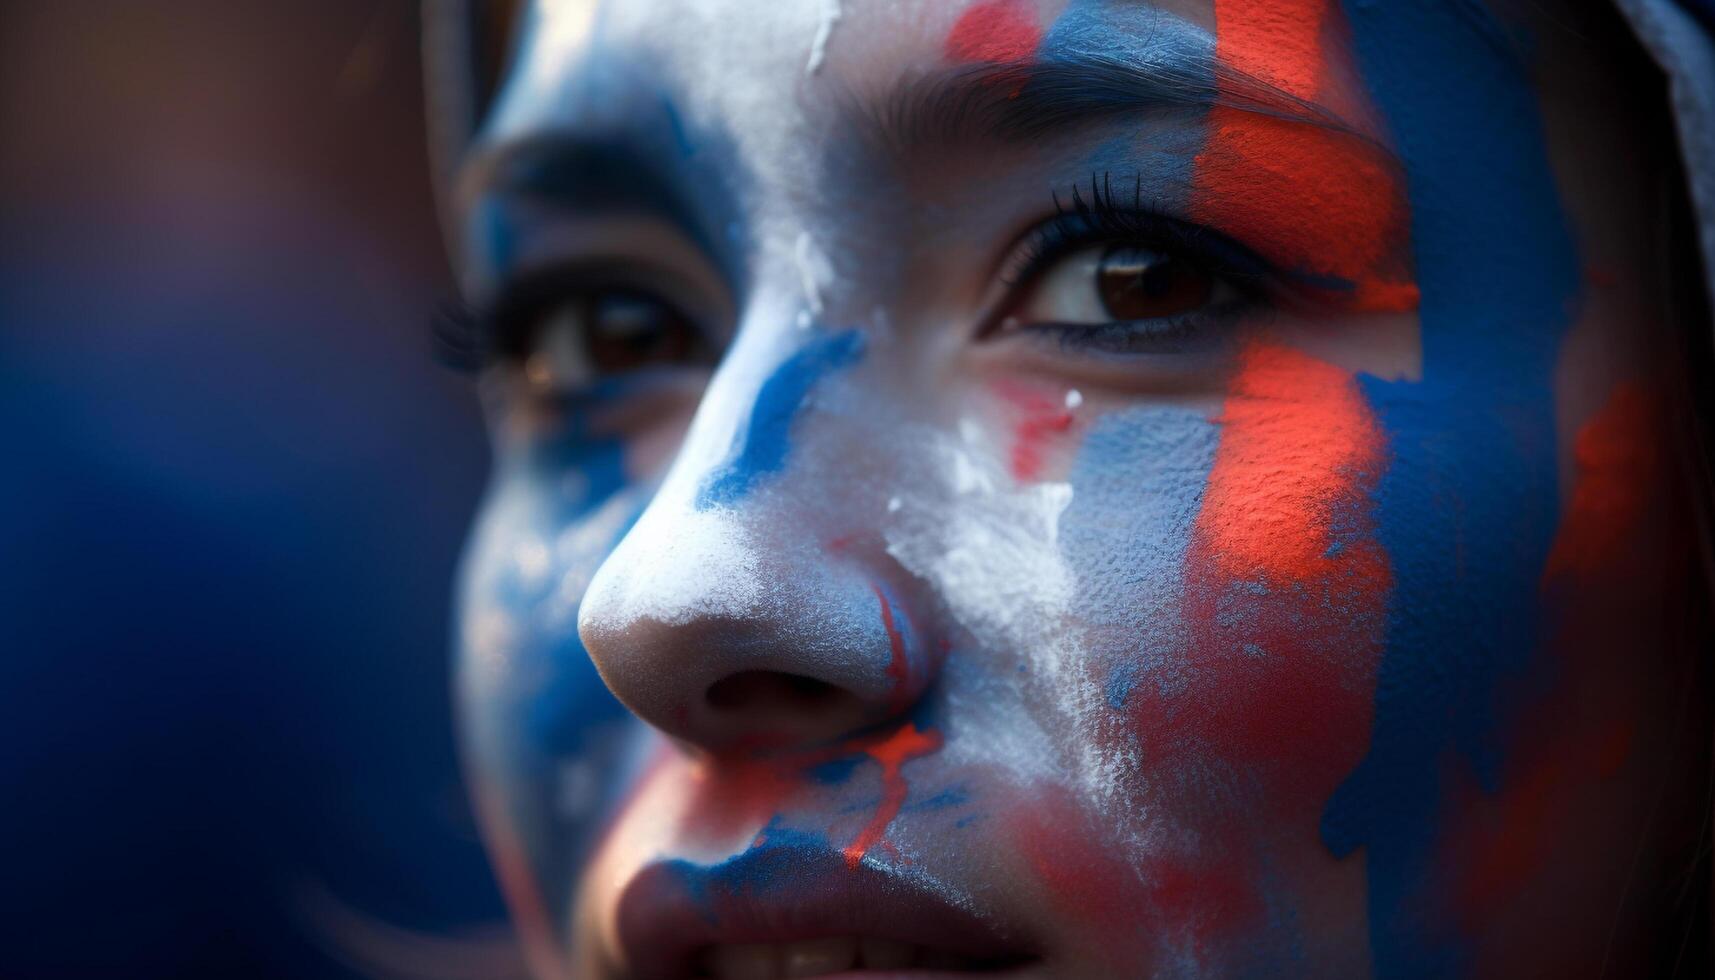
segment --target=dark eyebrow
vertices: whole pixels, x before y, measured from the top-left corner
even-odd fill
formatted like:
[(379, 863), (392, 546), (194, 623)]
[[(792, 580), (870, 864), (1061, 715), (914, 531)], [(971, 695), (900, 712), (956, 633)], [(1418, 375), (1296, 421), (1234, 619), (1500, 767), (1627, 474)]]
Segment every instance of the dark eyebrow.
[(458, 190), (464, 203), (486, 192), (551, 199), (565, 206), (598, 210), (626, 207), (663, 211), (662, 202), (673, 199), (671, 180), (654, 165), (650, 156), (622, 140), (569, 132), (549, 131), (500, 142), (475, 144), (460, 169)]
[(1331, 110), (1222, 63), (1201, 59), (1127, 60), (1083, 52), (1075, 58), (1018, 66), (982, 65), (902, 78), (883, 99), (852, 108), (870, 139), (894, 153), (930, 144), (1017, 143), (1038, 139), (1051, 133), (1133, 114), (1204, 110), (1218, 105), (1339, 133), (1368, 144), (1391, 159), (1392, 151)]

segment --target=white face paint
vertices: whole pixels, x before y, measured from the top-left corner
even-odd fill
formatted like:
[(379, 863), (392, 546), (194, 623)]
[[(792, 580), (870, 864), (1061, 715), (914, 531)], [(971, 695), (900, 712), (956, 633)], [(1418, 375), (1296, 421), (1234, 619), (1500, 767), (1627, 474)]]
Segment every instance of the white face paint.
[[(1347, 228), (1287, 164), (1332, 153), (1334, 172), (1390, 175), (1386, 131), (1345, 28), (1281, 10), (1270, 28), (1309, 38), (1247, 67), (1215, 31), (1244, 39), (1244, 3), (638, 0), (596, 6), (540, 0), (461, 187), (466, 280), (492, 307), (496, 483), (471, 546), (462, 593), (461, 691), (472, 772), (503, 877), (544, 969), (579, 976), (679, 976), (700, 960), (717, 974), (766, 976), (783, 962), (1003, 964), (1033, 978), (1290, 972), (1361, 976), (1372, 964), (1372, 852), (1333, 853), (1323, 814), (1370, 747), (1384, 643), (1401, 605), (1391, 589), (1404, 559), (1383, 549), (1378, 485), (1395, 463), (1374, 384), (1433, 385), (1416, 309), (1359, 304), (1370, 268), (1320, 276)], [(1350, 116), (1361, 140), (1316, 119), (1287, 121), (1313, 95)], [(1325, 61), (1319, 92), (1257, 90), (1288, 84), (1309, 50)], [(1401, 388), (1433, 419), (1454, 411), (1444, 387)], [(1411, 560), (1446, 542), (1391, 529)], [(1488, 601), (1462, 579), (1435, 592), (1451, 603)], [(1375, 259), (1388, 275), (1412, 264), (1403, 229), (1399, 253)]]

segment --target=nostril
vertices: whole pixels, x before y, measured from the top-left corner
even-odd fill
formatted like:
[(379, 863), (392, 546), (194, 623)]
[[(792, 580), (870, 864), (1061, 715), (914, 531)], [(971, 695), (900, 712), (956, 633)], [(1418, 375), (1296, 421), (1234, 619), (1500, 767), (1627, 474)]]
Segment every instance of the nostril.
[(864, 708), (859, 698), (843, 688), (812, 677), (785, 672), (753, 670), (735, 673), (711, 685), (705, 695), (708, 706), (720, 715), (754, 724), (766, 725), (824, 723), (839, 718), (861, 715)]
[(836, 686), (807, 676), (775, 671), (744, 671), (722, 679), (708, 689), (706, 696), (710, 706), (720, 711), (744, 711), (768, 710), (779, 705), (801, 706), (805, 710), (826, 709), (846, 693)]

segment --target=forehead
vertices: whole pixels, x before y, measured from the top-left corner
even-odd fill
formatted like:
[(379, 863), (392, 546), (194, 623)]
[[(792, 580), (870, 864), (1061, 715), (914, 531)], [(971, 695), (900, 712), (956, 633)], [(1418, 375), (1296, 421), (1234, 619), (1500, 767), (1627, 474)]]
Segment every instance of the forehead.
[(785, 130), (824, 118), (836, 106), (880, 100), (899, 80), (949, 64), (1023, 62), (1052, 48), (1061, 55), (1086, 56), (1144, 46), (1157, 50), (1166, 38), (1181, 47), (1213, 49), (1215, 0), (793, 0), (764, 4), (740, 0), (532, 0), (511, 75), (489, 130), (500, 137), (544, 125), (585, 126), (601, 116), (600, 107), (642, 89), (674, 99), (677, 108), (695, 119), (744, 119), (748, 129)]
[[(1250, 143), (1293, 143), (1298, 163), (1315, 162), (1327, 172), (1391, 170), (1384, 136), (1359, 75), (1338, 0), (804, 0), (764, 5), (738, 0), (537, 1), (527, 15), (513, 67), (460, 184), (471, 235), (491, 240), (484, 254), (505, 252), (498, 194), (520, 201), (551, 183), (552, 199), (575, 206), (569, 213), (663, 211), (731, 272), (743, 256), (777, 257), (808, 228), (848, 254), (911, 261), (887, 250), (909, 223), (945, 212), (932, 237), (979, 243), (1024, 218), (1000, 206), (1028, 194), (1036, 201), (1094, 171), (1128, 176), (1160, 206), (1191, 205), (1201, 148), (1218, 133)], [(1249, 190), (1266, 186), (1267, 159), (1252, 152)], [(1217, 104), (1240, 110), (1209, 117)], [(1273, 123), (1299, 123), (1288, 136)]]

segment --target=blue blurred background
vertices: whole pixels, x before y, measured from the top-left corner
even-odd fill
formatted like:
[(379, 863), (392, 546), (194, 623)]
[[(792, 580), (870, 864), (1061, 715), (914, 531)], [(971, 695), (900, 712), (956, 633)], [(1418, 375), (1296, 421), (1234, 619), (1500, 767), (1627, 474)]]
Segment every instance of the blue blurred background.
[(478, 844), (457, 772), (448, 693), (449, 593), (462, 533), (480, 490), (486, 454), (471, 386), (432, 362), (428, 316), (451, 291), (426, 168), (414, 4), (339, 0), (46, 0), (7, 5), (0, 31), (0, 673), (0, 977), (221, 977), (508, 976), (518, 971), (495, 886)]

